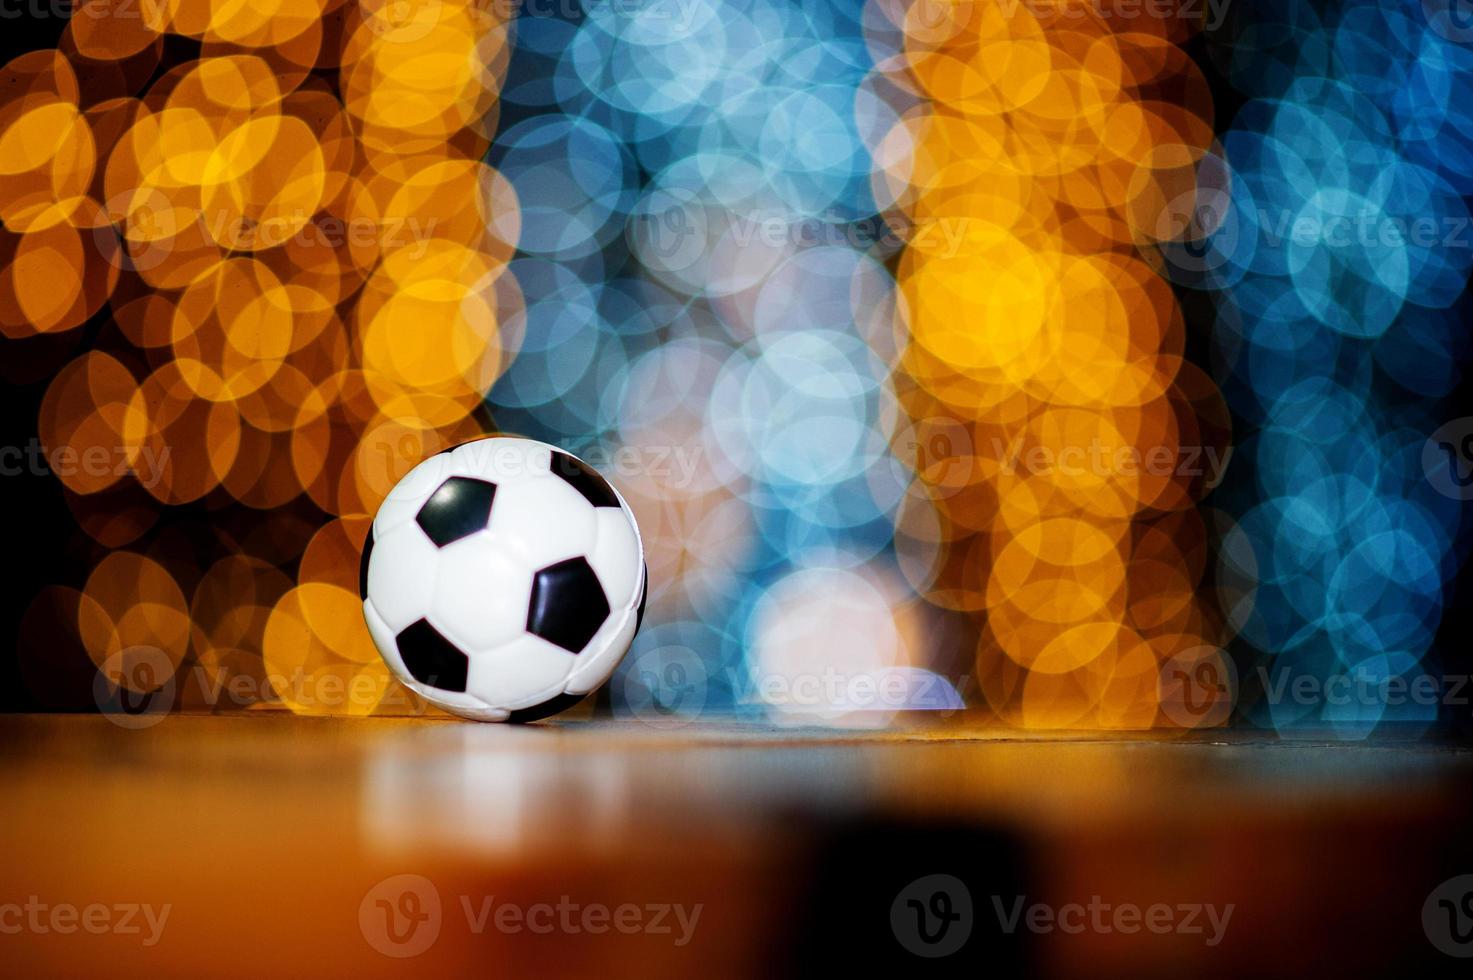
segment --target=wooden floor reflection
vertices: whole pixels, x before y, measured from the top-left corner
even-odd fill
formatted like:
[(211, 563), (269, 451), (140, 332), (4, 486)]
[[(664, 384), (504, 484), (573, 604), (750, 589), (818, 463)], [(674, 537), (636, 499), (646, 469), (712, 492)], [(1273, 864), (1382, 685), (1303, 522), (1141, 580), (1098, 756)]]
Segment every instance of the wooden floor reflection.
[[(708, 723), (664, 730), (634, 723), (580, 721), (518, 728), (425, 720), (337, 720), (254, 714), (229, 717), (173, 716), (136, 731), (87, 715), (0, 717), (0, 780), (5, 796), (0, 866), (0, 959), (12, 975), (75, 976), (98, 971), (185, 977), (220, 975), (656, 976), (749, 977), (835, 972), (1015, 976), (1240, 976), (1339, 971), (1342, 976), (1406, 974), (1453, 965), (1424, 934), (1423, 907), (1438, 882), (1473, 870), (1466, 829), (1473, 814), (1473, 753), (1428, 745), (1289, 744), (1261, 740), (1009, 739), (959, 723), (858, 734)], [(906, 947), (902, 890), (937, 873), (965, 883), (968, 939), (954, 954), (930, 959)], [(94, 905), (169, 908), (161, 928), (117, 929), (120, 912), (85, 920)], [(1080, 931), (1058, 918), (1010, 919), (1017, 909), (1092, 907), (1100, 911)], [(1172, 908), (1169, 932), (1114, 917), (1116, 909)], [(1233, 911), (1216, 933), (1184, 924), (1186, 905)]]

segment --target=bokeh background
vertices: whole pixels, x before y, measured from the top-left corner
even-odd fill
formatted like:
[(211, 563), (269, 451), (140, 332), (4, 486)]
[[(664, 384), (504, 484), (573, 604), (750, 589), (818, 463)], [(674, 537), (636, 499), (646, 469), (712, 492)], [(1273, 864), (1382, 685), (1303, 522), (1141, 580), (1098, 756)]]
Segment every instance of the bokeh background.
[(820, 0), (421, 0), (91, 1), (8, 25), (0, 95), (0, 478), (13, 542), (1, 607), (0, 703), (13, 710), (123, 710), (151, 696), (172, 710), (402, 715), (429, 710), (388, 678), (361, 623), (357, 560), (374, 507), (419, 458), (487, 432), (519, 432), (579, 452), (621, 487), (644, 527), (653, 589), (643, 634), (593, 710), (673, 728), (703, 716), (863, 728), (958, 709), (1005, 728), (1186, 731), (1225, 724), (1319, 739), (1468, 733), (1466, 600), (1473, 420), (1466, 417), (1467, 281), (1473, 258), (1473, 19), (1458, 1)]

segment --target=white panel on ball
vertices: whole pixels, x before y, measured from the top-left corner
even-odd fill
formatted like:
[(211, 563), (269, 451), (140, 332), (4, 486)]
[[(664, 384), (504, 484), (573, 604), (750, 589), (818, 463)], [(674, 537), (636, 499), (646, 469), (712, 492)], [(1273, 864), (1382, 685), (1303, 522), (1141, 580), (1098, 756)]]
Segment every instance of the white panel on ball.
[(368, 578), (368, 592), (385, 623), (396, 633), (404, 629), (428, 613), (432, 606), (437, 587), (437, 576), (440, 560), (439, 551), (412, 519), (378, 538), (374, 545)]
[(487, 703), (518, 709), (530, 707), (563, 693), (568, 674), (576, 662), (575, 656), (538, 637), (525, 634), (495, 649), (472, 658), (468, 691)]
[(630, 604), (635, 600), (641, 565), (639, 542), (624, 508), (597, 508), (595, 512), (597, 527), (595, 543), (587, 558), (603, 585), (610, 604), (616, 610)]
[(446, 636), (462, 645), (467, 652), (485, 650), (513, 640), (524, 633), (533, 572), (524, 562), (498, 548), (490, 533), (480, 533), (454, 543), (440, 550), (431, 618)]
[(499, 488), (498, 497), (491, 516), (490, 533), (498, 545), (528, 564), (534, 571), (567, 559), (587, 554), (595, 542), (595, 508), (566, 483), (552, 476), (540, 476), (530, 480), (512, 482)]

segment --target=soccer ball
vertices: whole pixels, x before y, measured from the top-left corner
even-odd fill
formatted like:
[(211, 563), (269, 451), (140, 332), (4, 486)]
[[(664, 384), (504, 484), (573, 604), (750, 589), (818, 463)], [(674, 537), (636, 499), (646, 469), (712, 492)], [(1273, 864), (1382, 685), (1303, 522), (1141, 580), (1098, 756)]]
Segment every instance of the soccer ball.
[(373, 521), (361, 561), (360, 586), (368, 628), (378, 650), (397, 678), (432, 704), (458, 715), (484, 721), (532, 721), (572, 706), (608, 679), (629, 647), (643, 617), (647, 586), (642, 544), (634, 516), (616, 490), (586, 463), (552, 446), (524, 438), (494, 437), (470, 442), (427, 459), (406, 475), (387, 497)]

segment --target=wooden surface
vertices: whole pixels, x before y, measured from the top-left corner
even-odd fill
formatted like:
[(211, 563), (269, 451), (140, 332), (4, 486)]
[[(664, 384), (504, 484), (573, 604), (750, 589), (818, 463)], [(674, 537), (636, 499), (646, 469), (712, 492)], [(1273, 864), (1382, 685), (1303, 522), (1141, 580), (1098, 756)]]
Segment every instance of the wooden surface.
[[(1473, 872), (1467, 837), (1473, 753), (1437, 746), (1071, 738), (1019, 741), (965, 724), (858, 734), (705, 723), (676, 729), (591, 721), (512, 727), (425, 720), (339, 720), (256, 714), (225, 717), (173, 716), (136, 731), (95, 716), (0, 716), (0, 781), (5, 793), (0, 872), (0, 960), (10, 975), (76, 976), (102, 969), (154, 977), (222, 975), (435, 976), (772, 976), (826, 970), (1038, 976), (1265, 976), (1333, 968), (1350, 977), (1452, 965), (1427, 942), (1420, 915), (1429, 890), (1450, 875)], [(1022, 896), (1057, 907), (1067, 903), (1234, 905), (1217, 945), (1193, 933), (1002, 931), (996, 910)], [(964, 879), (974, 906), (974, 936), (958, 955), (932, 961), (907, 954), (892, 932), (891, 901), (909, 881), (936, 872)], [(380, 881), (403, 873), (428, 879), (441, 903), (437, 937), (411, 959), (381, 954), (389, 912)], [(581, 910), (626, 906), (701, 909), (683, 944), (640, 911), (641, 925), (594, 935)], [(139, 933), (52, 928), (52, 908), (138, 905)], [(564, 904), (575, 917), (547, 932), (497, 927), (489, 908)], [(141, 906), (170, 910), (152, 946)]]

